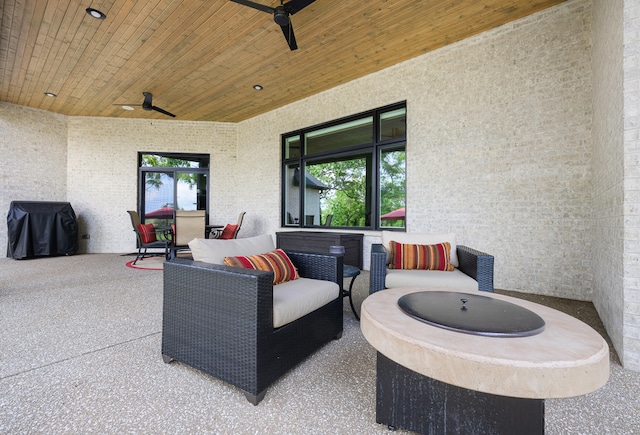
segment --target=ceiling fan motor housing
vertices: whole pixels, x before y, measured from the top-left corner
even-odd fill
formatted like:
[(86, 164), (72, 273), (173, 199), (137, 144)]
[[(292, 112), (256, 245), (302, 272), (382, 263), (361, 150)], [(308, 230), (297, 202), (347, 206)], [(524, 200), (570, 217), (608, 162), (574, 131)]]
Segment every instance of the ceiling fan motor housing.
[(283, 6), (279, 6), (275, 8), (274, 15), (274, 20), (277, 24), (281, 26), (285, 26), (289, 25), (289, 13), (285, 10)]
[(152, 102), (152, 94), (147, 92), (143, 92), (144, 100), (142, 104), (142, 109), (145, 110), (150, 111), (153, 109)]

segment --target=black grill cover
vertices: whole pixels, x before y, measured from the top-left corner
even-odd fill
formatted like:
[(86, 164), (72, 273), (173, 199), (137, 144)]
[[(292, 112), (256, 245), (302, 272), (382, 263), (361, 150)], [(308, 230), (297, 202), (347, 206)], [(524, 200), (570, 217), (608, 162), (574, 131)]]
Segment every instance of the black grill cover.
[(18, 259), (31, 258), (44, 256), (73, 255), (78, 251), (78, 227), (76, 215), (69, 202), (16, 201), (12, 201), (7, 217), (8, 235), (7, 257)]

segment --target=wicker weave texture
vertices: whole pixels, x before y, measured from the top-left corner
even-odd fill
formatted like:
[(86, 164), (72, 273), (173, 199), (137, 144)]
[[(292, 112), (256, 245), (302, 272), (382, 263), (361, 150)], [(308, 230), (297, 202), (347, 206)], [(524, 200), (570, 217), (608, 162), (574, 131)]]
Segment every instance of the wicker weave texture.
[(383, 244), (372, 244), (371, 249), (370, 276), (370, 295), (387, 287), (385, 285), (387, 268), (387, 254)]
[(463, 245), (458, 245), (457, 249), (457, 253), (459, 261), (459, 269), (463, 272), (477, 281), (479, 290), (484, 291), (493, 292), (494, 289), (493, 284), (494, 257), (490, 255)]
[[(277, 330), (273, 329), (273, 300), (272, 273), (197, 262), (181, 259), (165, 262), (162, 343), (162, 353), (165, 360), (175, 359), (240, 388), (255, 405), (260, 400), (268, 386), (290, 369), (331, 339), (341, 335), (343, 326), (341, 297), (313, 312)], [(296, 253), (290, 256), (303, 277), (326, 276), (337, 277), (342, 265), (342, 257), (328, 255)]]

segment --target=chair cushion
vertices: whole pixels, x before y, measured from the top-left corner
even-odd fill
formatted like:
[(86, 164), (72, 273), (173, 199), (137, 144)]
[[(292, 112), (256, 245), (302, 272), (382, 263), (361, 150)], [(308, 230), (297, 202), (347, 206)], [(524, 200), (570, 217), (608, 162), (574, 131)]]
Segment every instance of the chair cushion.
[(430, 234), (426, 233), (410, 233), (394, 231), (382, 231), (381, 236), (383, 245), (387, 251), (387, 260), (390, 260), (389, 242), (393, 240), (400, 243), (421, 244), (427, 245), (448, 242), (450, 243), (450, 261), (451, 265), (457, 268), (459, 265), (457, 254), (456, 235), (453, 233)]
[(408, 244), (404, 244), (393, 241), (389, 241), (389, 247), (391, 258), (389, 264), (389, 268), (396, 269), (415, 269), (430, 270), (453, 271), (454, 267), (450, 263), (450, 244), (447, 242), (431, 245)]
[(273, 318), (274, 328), (278, 328), (306, 315), (334, 300), (339, 297), (340, 291), (339, 285), (334, 282), (305, 278), (302, 277), (296, 280), (283, 283), (273, 288)]
[(142, 243), (146, 244), (156, 242), (157, 240), (156, 235), (155, 228), (153, 224), (149, 223), (150, 224), (139, 224), (138, 228), (139, 230)]
[(446, 289), (453, 288), (468, 291), (478, 291), (478, 282), (458, 269), (456, 269), (452, 272), (448, 272), (429, 270), (404, 270), (388, 269), (386, 274), (385, 287), (389, 288), (400, 287), (414, 287), (439, 288)]
[(224, 228), (219, 238), (220, 239), (228, 240), (229, 239), (233, 239), (237, 228), (238, 227), (237, 225), (227, 224)]
[(250, 256), (236, 256), (224, 258), (224, 264), (234, 267), (240, 267), (265, 271), (274, 272), (273, 285), (276, 285), (299, 278), (297, 269), (293, 264), (290, 259), (284, 251), (280, 249), (262, 254)]
[(216, 239), (209, 239), (199, 238), (191, 240), (188, 244), (194, 260), (217, 264), (224, 264), (224, 257), (243, 255), (255, 255), (272, 251), (276, 249), (273, 239), (271, 235), (267, 234), (248, 238), (226, 240)]

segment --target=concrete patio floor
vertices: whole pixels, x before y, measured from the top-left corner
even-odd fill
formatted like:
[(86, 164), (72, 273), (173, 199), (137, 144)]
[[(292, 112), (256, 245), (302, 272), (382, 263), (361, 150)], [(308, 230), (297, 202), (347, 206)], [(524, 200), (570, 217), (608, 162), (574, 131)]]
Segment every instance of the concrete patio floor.
[[(344, 336), (339, 340), (331, 342), (275, 383), (258, 406), (251, 406), (238, 389), (179, 363), (164, 364), (160, 355), (162, 288), (162, 271), (129, 269), (124, 265), (134, 257), (113, 254), (94, 254), (29, 260), (0, 259), (0, 434), (52, 433), (61, 434), (110, 433), (313, 434), (386, 434), (389, 430), (375, 422), (375, 352), (363, 337), (346, 298), (344, 302)], [(637, 434), (640, 426), (640, 374), (623, 369), (611, 348), (611, 375), (608, 383), (596, 392), (575, 398), (546, 400), (546, 434)], [(608, 339), (592, 303), (505, 292), (565, 311), (590, 325)], [(368, 290), (368, 272), (363, 272), (355, 281), (355, 304), (358, 309)]]

